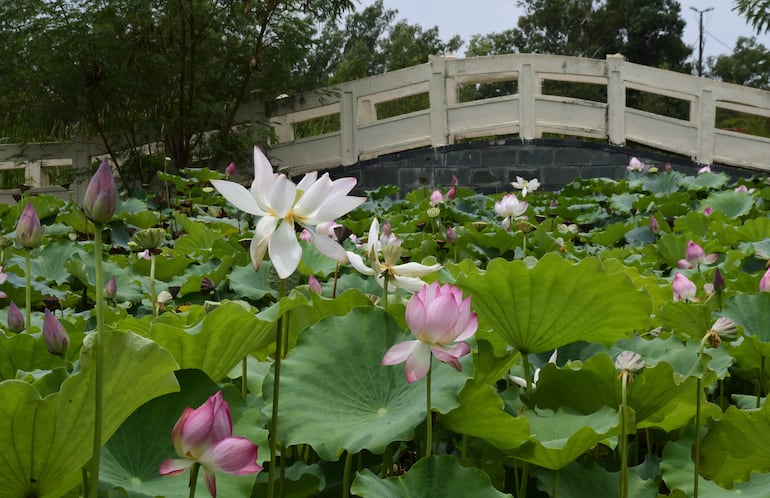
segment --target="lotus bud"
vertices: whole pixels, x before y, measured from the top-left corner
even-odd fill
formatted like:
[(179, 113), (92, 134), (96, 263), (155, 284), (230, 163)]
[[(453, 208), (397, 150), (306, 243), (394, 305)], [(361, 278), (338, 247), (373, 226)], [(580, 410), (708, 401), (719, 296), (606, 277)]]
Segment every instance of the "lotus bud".
[(676, 273), (672, 284), (673, 296), (674, 302), (681, 301), (687, 302), (696, 300), (695, 297), (697, 289), (696, 285), (684, 275), (681, 273)]
[(216, 285), (211, 279), (207, 277), (202, 277), (200, 285), (200, 292), (203, 294), (209, 294), (216, 290)]
[(431, 195), (429, 201), (431, 206), (436, 206), (444, 201), (443, 195), (440, 190), (434, 190)]
[(110, 279), (106, 285), (104, 291), (104, 297), (111, 300), (116, 298), (117, 292), (117, 284), (114, 276), (110, 278)]
[(40, 220), (33, 205), (29, 202), (22, 213), (17, 224), (16, 231), (16, 237), (23, 248), (30, 249), (39, 247), (41, 243), (42, 233), (42, 228)]
[(660, 225), (658, 221), (654, 216), (650, 216), (648, 226), (650, 231), (654, 234), (655, 234), (659, 233), (660, 229)]
[(50, 310), (46, 308), (44, 313), (43, 328), (43, 336), (49, 353), (64, 358), (69, 346), (69, 337), (64, 327)]
[(457, 234), (453, 227), (447, 227), (446, 230), (446, 241), (449, 243), (453, 244), (457, 242)]
[(22, 332), (25, 328), (25, 320), (23, 314), (14, 301), (11, 301), (8, 308), (7, 315), (7, 322), (8, 328), (11, 332), (18, 333)]
[(140, 249), (152, 250), (160, 246), (166, 238), (166, 231), (161, 228), (147, 228), (149, 229), (144, 229), (137, 232), (133, 235), (132, 240)]
[(158, 304), (163, 305), (164, 305), (168, 303), (173, 300), (173, 297), (171, 293), (165, 290), (160, 292), (157, 296), (156, 300)]
[(108, 222), (115, 213), (117, 205), (117, 190), (113, 176), (112, 170), (106, 158), (105, 158), (91, 179), (86, 190), (83, 202), (83, 208), (86, 216), (94, 223), (103, 224)]
[(308, 243), (312, 242), (312, 237), (308, 229), (304, 229), (300, 232), (299, 238), (303, 241)]
[(713, 280), (713, 287), (715, 292), (720, 293), (724, 291), (726, 286), (725, 280), (723, 275), (719, 268), (717, 268), (714, 275)]
[(236, 165), (234, 162), (230, 162), (226, 168), (225, 173), (228, 177), (234, 175), (236, 171)]
[(0, 237), (0, 249), (4, 249), (9, 247), (13, 245), (13, 241), (10, 239), (6, 237)]
[(317, 278), (313, 275), (311, 274), (308, 279), (308, 284), (311, 290), (315, 293), (319, 295), (321, 295), (322, 290), (321, 285)]
[(770, 269), (768, 269), (764, 274), (761, 279), (759, 285), (759, 290), (762, 292), (770, 292)]

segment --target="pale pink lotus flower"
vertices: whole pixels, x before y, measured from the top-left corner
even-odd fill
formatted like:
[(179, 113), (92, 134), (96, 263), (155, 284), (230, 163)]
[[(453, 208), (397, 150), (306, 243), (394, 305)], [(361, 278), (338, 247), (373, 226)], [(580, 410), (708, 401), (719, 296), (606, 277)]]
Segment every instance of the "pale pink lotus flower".
[(770, 269), (768, 269), (763, 275), (760, 280), (759, 286), (759, 290), (762, 292), (770, 292)]
[[(370, 267), (365, 264), (362, 257), (355, 253), (348, 251), (347, 256), (351, 265), (362, 274), (375, 276), (378, 284), (384, 287), (384, 276), (388, 274), (389, 278), (388, 292), (395, 292), (399, 287), (409, 292), (415, 292), (421, 289), (425, 284), (420, 278), (442, 268), (441, 264), (425, 265), (415, 262), (399, 263), (402, 252), (400, 239), (390, 232), (386, 233), (384, 225), (381, 238), (379, 221), (375, 218), (371, 222), (367, 243), (363, 246), (368, 256)], [(384, 259), (380, 260), (379, 252), (381, 252)]]
[(249, 439), (232, 436), (232, 422), (229, 404), (223, 399), (221, 391), (210, 398), (202, 405), (196, 409), (186, 408), (174, 426), (172, 433), (174, 447), (180, 458), (165, 459), (161, 464), (158, 472), (162, 475), (179, 475), (197, 462), (204, 468), (204, 481), (212, 497), (216, 497), (216, 484), (215, 471), (221, 471), (234, 475), (242, 475), (259, 472), (263, 469), (257, 462), (257, 446)]
[(711, 166), (709, 165), (703, 165), (698, 171), (698, 175), (705, 173), (710, 173), (711, 171)]
[(675, 275), (672, 283), (673, 297), (674, 302), (682, 301), (689, 302), (695, 302), (698, 300), (695, 298), (697, 289), (696, 285), (683, 274), (678, 272)]
[(740, 192), (752, 194), (757, 190), (754, 188), (748, 188), (746, 185), (742, 184), (734, 188), (735, 193), (736, 192)]
[(629, 163), (626, 167), (627, 171), (631, 171), (642, 172), (645, 168), (645, 164), (636, 157), (631, 157)]
[(478, 326), (477, 315), (471, 311), (471, 297), (463, 299), (462, 291), (457, 286), (435, 282), (429, 285), (424, 285), (420, 291), (414, 294), (407, 305), (405, 316), (407, 325), (416, 339), (395, 344), (386, 352), (381, 362), (382, 365), (393, 365), (405, 362), (406, 381), (410, 384), (426, 376), (430, 368), (432, 356), (460, 371), (462, 368), (458, 360), (470, 352), (470, 346), (466, 341), (474, 335)]
[[(519, 376), (509, 375), (509, 379), (516, 384), (523, 388), (527, 388), (527, 380)], [(536, 368), (533, 374), (533, 379), (530, 386), (532, 389), (536, 388), (536, 385), (539, 379), (541, 368)], [(557, 358), (557, 354), (558, 350), (554, 350), (547, 363), (556, 364)]]
[(304, 242), (311, 243), (312, 239), (310, 232), (308, 229), (304, 228), (300, 233), (298, 238)]
[(516, 176), (516, 181), (510, 183), (515, 188), (521, 190), (521, 194), (524, 199), (528, 192), (532, 192), (538, 189), (540, 185), (539, 180), (535, 178), (530, 180), (526, 180), (520, 176)]
[[(8, 278), (8, 274), (3, 272), (2, 271), (3, 266), (0, 266), (0, 285), (4, 284)], [(7, 296), (6, 292), (0, 291), (0, 298), (6, 298)]]
[(510, 229), (512, 220), (521, 219), (528, 208), (528, 203), (525, 201), (519, 201), (515, 194), (507, 194), (500, 201), (496, 202), (494, 208), (496, 213), (504, 218), (502, 224), (503, 227), (506, 231)]
[(354, 209), (364, 202), (366, 198), (347, 195), (356, 184), (356, 178), (343, 178), (332, 181), (327, 172), (319, 178), (317, 172), (307, 173), (296, 186), (286, 175), (274, 173), (268, 160), (259, 148), (254, 147), (255, 176), (250, 190), (237, 183), (225, 180), (210, 180), (214, 187), (232, 204), (240, 210), (260, 217), (250, 247), (251, 260), (255, 269), (259, 268), (267, 251), (280, 279), (285, 279), (293, 273), (299, 264), (302, 253), (294, 227), (295, 223), (308, 229), (312, 242), (320, 252), (337, 261), (347, 263), (347, 254), (341, 246), (327, 237), (318, 237), (312, 227), (334, 220)]
[(685, 255), (685, 259), (680, 259), (677, 266), (681, 269), (693, 269), (702, 264), (712, 264), (717, 261), (718, 255), (714, 253), (706, 255), (702, 247), (690, 239), (687, 244)]
[(645, 366), (644, 359), (639, 354), (632, 351), (625, 350), (618, 354), (615, 361), (615, 368), (621, 371), (627, 371), (632, 374), (634, 374), (642, 370)]
[(434, 190), (431, 194), (429, 201), (429, 202), (432, 207), (435, 207), (444, 202), (444, 198), (443, 195), (440, 190)]
[(737, 325), (733, 320), (726, 317), (719, 317), (712, 326), (709, 332), (712, 332), (716, 334), (722, 339), (730, 341), (736, 339), (738, 334)]

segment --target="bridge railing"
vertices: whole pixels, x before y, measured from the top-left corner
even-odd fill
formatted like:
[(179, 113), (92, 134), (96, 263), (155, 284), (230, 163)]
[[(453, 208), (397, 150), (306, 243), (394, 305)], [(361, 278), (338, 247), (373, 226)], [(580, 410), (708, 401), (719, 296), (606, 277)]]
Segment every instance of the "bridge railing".
[[(322, 91), (269, 103), (267, 113), (278, 138), (270, 153), (280, 167), (290, 173), (354, 164), (360, 160), (423, 146), (439, 147), (469, 138), (502, 135), (517, 135), (523, 140), (541, 138), (544, 133), (604, 139), (613, 145), (640, 144), (687, 157), (702, 164), (718, 163), (770, 172), (770, 138), (715, 127), (719, 109), (770, 119), (770, 92), (754, 89), (626, 62), (621, 55), (610, 55), (604, 60), (536, 54), (508, 54), (472, 58), (433, 57), (428, 63), (360, 80), (340, 84)], [(690, 108), (687, 119), (640, 110), (626, 105), (628, 92), (647, 93), (681, 101)], [(549, 81), (590, 84), (606, 87), (606, 102), (544, 94), (542, 85)], [(465, 102), (460, 101), (460, 90), (463, 86), (515, 80), (517, 87), (515, 94)], [(378, 106), (399, 99), (426, 94), (429, 108), (378, 120)], [(339, 131), (295, 139), (296, 127), (321, 118), (339, 119)]]

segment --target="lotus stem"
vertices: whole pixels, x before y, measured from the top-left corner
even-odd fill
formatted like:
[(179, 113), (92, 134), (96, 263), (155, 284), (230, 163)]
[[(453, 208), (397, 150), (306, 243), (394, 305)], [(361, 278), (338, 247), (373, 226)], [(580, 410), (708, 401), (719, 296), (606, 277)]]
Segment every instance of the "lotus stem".
[(348, 449), (345, 461), (343, 477), (342, 488), (342, 498), (350, 498), (350, 491), (352, 468), (352, 459), (353, 455)]
[[(694, 464), (693, 491), (693, 498), (698, 498), (699, 492), (700, 455), (701, 404), (702, 392), (702, 377), (696, 377), (696, 403), (695, 426), (695, 431), (694, 452), (693, 456)], [(706, 334), (701, 341), (698, 354), (700, 359), (703, 364), (704, 373), (708, 367), (704, 361), (703, 354), (710, 334)]]
[(558, 496), (558, 487), (560, 475), (560, 470), (556, 470), (555, 473), (554, 480), (552, 488), (552, 491), (551, 498), (557, 498)]
[(519, 485), (519, 494), (516, 496), (522, 497), (526, 497), (527, 491), (528, 480), (529, 468), (529, 462), (524, 462), (522, 466), (521, 479)]
[(155, 286), (155, 272), (156, 258), (155, 254), (151, 254), (150, 258), (150, 287), (151, 301), (153, 312), (153, 316), (154, 318), (158, 316), (159, 306), (157, 302), (157, 298)]
[(627, 389), (629, 377), (629, 371), (624, 369), (621, 375), (621, 404), (620, 408), (621, 422), (621, 428), (619, 442), (618, 446), (620, 454), (620, 498), (627, 498), (628, 494), (628, 461), (627, 438), (626, 426), (627, 422), (626, 418), (627, 412)]
[(196, 462), (192, 466), (191, 470), (189, 488), (190, 489), (189, 494), (189, 498), (194, 498), (196, 490), (198, 474), (199, 473), (200, 463)]
[(103, 251), (102, 233), (104, 226), (100, 223), (94, 223), (94, 255), (96, 310), (95, 351), (95, 376), (94, 389), (95, 411), (93, 446), (89, 487), (89, 498), (98, 498), (100, 460), (103, 418), (104, 350), (105, 341), (104, 332), (104, 314)]
[(432, 365), (428, 370), (426, 378), (426, 396), (427, 408), (426, 431), (426, 447), (425, 456), (430, 458), (432, 451), (432, 418), (431, 395), (431, 389)]
[(532, 379), (530, 370), (530, 366), (527, 354), (521, 353), (522, 360), (522, 364), (523, 372), (526, 383), (526, 388), (529, 392), (532, 388)]
[[(283, 316), (279, 316), (277, 324), (276, 331), (274, 368), (274, 380), (272, 402), (272, 410), (269, 442), (270, 454), (270, 461), (268, 481), (268, 498), (273, 498), (275, 495), (275, 477), (277, 457), (276, 455), (277, 449), (278, 409), (280, 382), (280, 373), (283, 339)], [(279, 283), (279, 303), (285, 294), (285, 279), (281, 279)]]
[(393, 455), (393, 448), (392, 444), (388, 444), (385, 449), (383, 456), (382, 470), (381, 475), (385, 478), (389, 476), (392, 469)]
[(390, 274), (386, 271), (384, 275), (383, 288), (383, 310), (387, 311), (388, 305), (388, 290), (390, 279)]
[(241, 390), (242, 396), (246, 401), (247, 393), (247, 361), (248, 355), (242, 359), (242, 388)]
[(336, 262), (334, 276), (332, 294), (332, 299), (336, 298), (337, 286), (339, 274), (339, 262)]
[(32, 297), (31, 286), (31, 248), (25, 248), (25, 297), (26, 303), (25, 316), (26, 320), (25, 324), (28, 331), (31, 332), (31, 301)]
[(761, 398), (763, 394), (764, 375), (765, 365), (765, 360), (764, 356), (761, 356), (760, 365), (759, 375), (757, 385), (756, 408), (760, 408)]

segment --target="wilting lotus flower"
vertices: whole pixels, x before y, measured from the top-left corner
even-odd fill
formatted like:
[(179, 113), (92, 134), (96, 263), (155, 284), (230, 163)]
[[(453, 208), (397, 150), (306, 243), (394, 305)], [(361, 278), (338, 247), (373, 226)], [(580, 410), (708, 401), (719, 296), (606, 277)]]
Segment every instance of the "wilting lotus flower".
[(620, 370), (621, 372), (625, 370), (633, 374), (643, 369), (645, 364), (643, 358), (638, 354), (634, 352), (625, 350), (616, 357), (615, 364), (616, 369)]
[(91, 179), (85, 192), (83, 203), (83, 209), (86, 215), (92, 222), (103, 224), (108, 222), (115, 213), (117, 205), (117, 190), (111, 168), (107, 159), (105, 157)]
[(42, 235), (42, 228), (40, 220), (32, 203), (28, 203), (23, 211), (18, 221), (16, 229), (16, 238), (23, 248), (30, 249), (36, 248), (40, 246)]
[(16, 302), (11, 301), (8, 308), (7, 313), (7, 322), (8, 328), (11, 332), (18, 333), (22, 332), (25, 327), (25, 320), (23, 315), (21, 311), (15, 303)]
[(470, 307), (471, 297), (464, 299), (460, 289), (452, 285), (434, 282), (413, 295), (407, 306), (405, 316), (407, 324), (416, 339), (395, 344), (386, 353), (381, 362), (382, 365), (393, 365), (406, 362), (405, 367), (407, 382), (412, 383), (426, 376), (430, 368), (432, 355), (456, 369), (461, 370), (459, 359), (470, 352), (470, 346), (465, 341), (473, 336), (477, 329), (478, 323), (476, 314), (472, 312)]
[(696, 268), (701, 264), (712, 264), (718, 259), (718, 255), (713, 253), (706, 255), (702, 247), (691, 240), (689, 240), (687, 246), (685, 255), (685, 259), (678, 260), (678, 267), (682, 269), (691, 269)]
[(515, 188), (521, 190), (522, 197), (526, 197), (527, 193), (535, 191), (539, 188), (540, 184), (538, 179), (525, 180), (523, 177), (517, 176), (515, 181), (510, 184)]
[(695, 297), (697, 289), (696, 285), (684, 275), (681, 273), (676, 273), (672, 285), (674, 302), (681, 301), (689, 302), (698, 300)]
[(515, 194), (508, 194), (503, 197), (501, 201), (495, 203), (495, 211), (498, 215), (504, 217), (502, 225), (505, 230), (509, 230), (511, 225), (512, 220), (520, 219), (528, 209), (528, 203), (525, 201), (519, 201)]
[[(378, 221), (375, 217), (371, 222), (366, 248), (371, 268), (366, 265), (358, 254), (351, 252), (347, 252), (347, 256), (352, 266), (362, 274), (376, 276), (377, 283), (383, 286), (385, 274), (389, 275), (389, 282), (388, 291), (394, 291), (398, 288), (402, 288), (410, 292), (416, 292), (425, 285), (421, 278), (442, 268), (440, 264), (424, 265), (414, 262), (400, 263), (401, 249), (401, 240), (385, 229), (386, 224), (383, 228), (382, 238), (380, 238), (380, 226)], [(383, 261), (379, 261), (379, 251), (383, 253)]]
[(43, 337), (49, 353), (63, 358), (67, 351), (70, 343), (68, 335), (64, 327), (50, 310), (46, 308), (44, 313), (43, 328)]
[(255, 269), (259, 268), (267, 250), (280, 278), (285, 279), (293, 273), (299, 264), (302, 252), (294, 227), (295, 223), (308, 229), (313, 244), (324, 254), (340, 262), (347, 263), (347, 254), (341, 246), (327, 237), (318, 237), (310, 227), (334, 220), (350, 211), (364, 202), (365, 198), (346, 195), (356, 184), (355, 178), (343, 178), (332, 181), (326, 173), (318, 179), (316, 172), (308, 173), (296, 186), (286, 175), (273, 173), (271, 165), (259, 148), (254, 147), (255, 177), (250, 190), (236, 183), (224, 180), (211, 180), (212, 184), (229, 202), (242, 211), (261, 217), (257, 224), (250, 248), (251, 259)]
[(760, 280), (759, 286), (759, 290), (762, 292), (770, 292), (770, 269), (768, 269), (763, 275)]
[(222, 397), (222, 392), (218, 392), (197, 409), (186, 408), (176, 423), (172, 431), (174, 447), (181, 459), (166, 459), (161, 463), (159, 471), (160, 475), (177, 475), (184, 472), (196, 462), (204, 468), (204, 481), (212, 497), (216, 497), (216, 485), (215, 470), (234, 475), (242, 475), (259, 472), (262, 468), (256, 463), (258, 447), (246, 438), (232, 436), (232, 423), (229, 405)]

